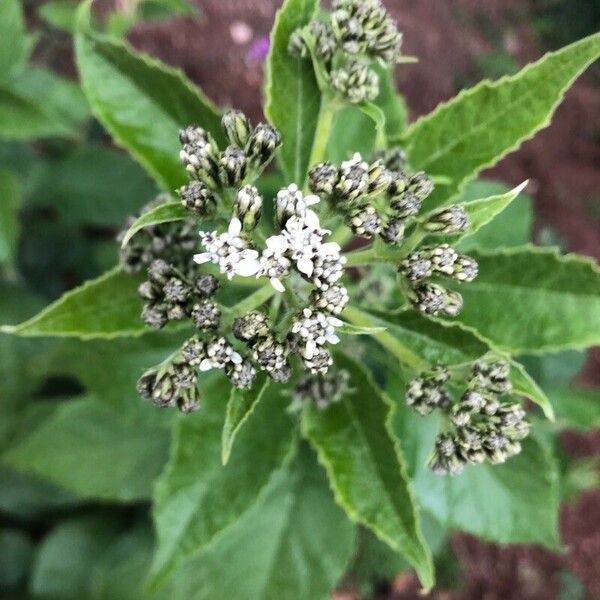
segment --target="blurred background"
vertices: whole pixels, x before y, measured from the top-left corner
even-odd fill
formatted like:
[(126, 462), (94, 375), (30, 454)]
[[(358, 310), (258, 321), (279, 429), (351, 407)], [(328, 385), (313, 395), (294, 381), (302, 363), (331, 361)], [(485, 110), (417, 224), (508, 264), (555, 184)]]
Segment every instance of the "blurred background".
[[(4, 248), (0, 243), (0, 321), (21, 321), (66, 290), (104, 271), (117, 261), (115, 235), (126, 216), (147, 202), (154, 192), (154, 185), (134, 162), (109, 144), (109, 138), (92, 118), (80, 90), (69, 81), (76, 79), (71, 35), (77, 3), (71, 0), (23, 1), (32, 49), (29, 72), (18, 82), (24, 98), (45, 98), (45, 107), (61, 124), (61, 132), (43, 130), (48, 124), (32, 122), (32, 131), (15, 131), (0, 94), (0, 224), (8, 232)], [(420, 63), (397, 68), (397, 84), (406, 99), (412, 121), (483, 78), (496, 78), (516, 72), (524, 63), (600, 29), (600, 0), (386, 0), (386, 5), (404, 33), (404, 54), (417, 56)], [(560, 438), (566, 469), (561, 525), (565, 554), (557, 555), (535, 547), (501, 548), (459, 533), (452, 535), (442, 554), (439, 589), (431, 596), (442, 599), (548, 599), (571, 600), (600, 598), (600, 491), (596, 488), (600, 447), (600, 431), (564, 431)], [(181, 69), (220, 105), (242, 108), (255, 120), (261, 118), (261, 87), (269, 34), (279, 0), (95, 0), (96, 17), (115, 35), (125, 37), (137, 48)], [(482, 177), (490, 181), (476, 184), (498, 189), (498, 182), (513, 186), (528, 178), (532, 212), (520, 213), (514, 229), (530, 229), (530, 239), (600, 259), (600, 64), (596, 64), (576, 83), (557, 112), (551, 126)], [(52, 531), (64, 502), (58, 490), (38, 492), (56, 503), (49, 507), (31, 495), (34, 484), (3, 468), (0, 477), (0, 598), (22, 598), (18, 591), (30, 577), (41, 577), (33, 557), (34, 547)], [(76, 380), (61, 377), (38, 379), (36, 361), (44, 361), (42, 342), (26, 343), (0, 335), (0, 399), (5, 406), (33, 396), (56, 399), (80, 391)], [(527, 357), (527, 365), (538, 380), (593, 388), (600, 385), (600, 350), (588, 353), (568, 352), (543, 360)], [(410, 573), (390, 577), (394, 565), (380, 565), (381, 572), (361, 597), (418, 599), (418, 584)], [(356, 583), (348, 581), (338, 599), (361, 598)], [(8, 419), (0, 423), (0, 444)]]

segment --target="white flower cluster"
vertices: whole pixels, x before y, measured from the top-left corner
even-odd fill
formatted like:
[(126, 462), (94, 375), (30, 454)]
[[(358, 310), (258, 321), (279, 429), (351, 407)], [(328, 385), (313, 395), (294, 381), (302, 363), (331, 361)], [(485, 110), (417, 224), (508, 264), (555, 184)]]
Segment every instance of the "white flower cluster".
[(279, 234), (269, 237), (266, 241), (266, 247), (260, 255), (258, 251), (250, 247), (248, 241), (241, 235), (242, 225), (239, 219), (233, 218), (226, 233), (209, 232), (200, 232), (201, 241), (206, 251), (194, 256), (195, 263), (211, 262), (218, 265), (221, 271), (231, 279), (234, 275), (246, 276), (268, 277), (276, 291), (284, 292), (284, 287), (281, 279), (288, 275), (293, 265), (301, 274), (318, 288), (323, 289), (336, 282), (342, 275), (346, 258), (341, 255), (341, 247), (336, 243), (323, 241), (324, 237), (332, 232), (321, 227), (318, 215), (309, 207), (319, 202), (319, 197), (315, 195), (304, 196), (294, 183), (278, 193), (277, 200), (277, 212), (282, 229)]
[(335, 344), (339, 343), (340, 339), (335, 333), (335, 328), (340, 326), (344, 323), (339, 319), (322, 312), (316, 311), (307, 308), (302, 311), (302, 316), (295, 320), (292, 326), (291, 332), (298, 335), (304, 347), (300, 349), (301, 355), (307, 360), (312, 360), (318, 351), (318, 347), (323, 346), (327, 343)]

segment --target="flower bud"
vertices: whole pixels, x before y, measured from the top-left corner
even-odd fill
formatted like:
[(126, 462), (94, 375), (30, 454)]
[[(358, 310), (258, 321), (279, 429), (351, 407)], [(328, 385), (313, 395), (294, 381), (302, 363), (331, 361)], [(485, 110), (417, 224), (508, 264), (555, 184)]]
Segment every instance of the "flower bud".
[(376, 72), (364, 63), (357, 60), (350, 62), (346, 67), (331, 71), (330, 78), (331, 87), (341, 95), (344, 99), (353, 104), (359, 104), (373, 100), (379, 95), (379, 78)]
[(276, 368), (272, 370), (268, 373), (271, 379), (277, 383), (286, 383), (290, 379), (292, 372), (291, 367), (287, 363), (280, 367), (281, 368)]
[(247, 160), (246, 156), (243, 150), (235, 146), (229, 146), (221, 154), (219, 159), (220, 173), (220, 178), (223, 184), (229, 187), (234, 187), (241, 183), (246, 174)]
[(431, 276), (433, 272), (433, 265), (428, 253), (423, 251), (414, 251), (407, 258), (402, 261), (399, 267), (399, 272), (410, 281), (415, 282)]
[(150, 265), (148, 271), (148, 276), (150, 281), (154, 284), (161, 287), (164, 285), (172, 273), (172, 268), (165, 260), (161, 259), (155, 259)]
[(193, 305), (190, 316), (192, 320), (197, 328), (203, 330), (215, 330), (219, 325), (221, 316), (221, 312), (215, 304), (207, 300)]
[(203, 181), (209, 188), (214, 189), (219, 186), (218, 148), (214, 140), (208, 137), (208, 141), (200, 140), (196, 142), (184, 145), (180, 153), (180, 158), (189, 174), (196, 179)]
[(195, 125), (191, 125), (184, 128), (179, 131), (179, 140), (182, 145), (190, 144), (194, 144), (200, 142), (207, 143), (209, 138), (207, 132), (202, 128)]
[(433, 316), (443, 313), (452, 316), (456, 316), (460, 311), (462, 307), (462, 297), (456, 292), (446, 289), (435, 283), (426, 282), (418, 285), (411, 290), (410, 299), (414, 306), (422, 312)]
[(342, 163), (339, 172), (339, 179), (335, 187), (336, 195), (340, 201), (348, 202), (352, 202), (368, 192), (369, 182), (369, 165), (364, 161), (359, 153), (355, 153), (351, 160), (346, 161)]
[(191, 366), (197, 367), (206, 356), (206, 343), (197, 336), (192, 336), (182, 345), (181, 352), (182, 358)]
[(300, 58), (306, 58), (310, 56), (310, 51), (308, 46), (306, 42), (301, 28), (294, 30), (289, 39), (288, 48), (288, 53), (292, 56)]
[(459, 233), (467, 230), (470, 225), (470, 220), (469, 216), (463, 207), (459, 205), (454, 205), (447, 208), (442, 209), (433, 213), (425, 223), (424, 226), (427, 231), (442, 234), (450, 234)]
[(393, 217), (388, 219), (381, 232), (380, 235), (384, 242), (391, 245), (399, 245), (404, 238), (405, 227), (401, 219)]
[(165, 326), (168, 321), (168, 317), (165, 309), (159, 305), (148, 305), (143, 308), (141, 315), (142, 320), (149, 326), (155, 329), (160, 329)]
[(247, 184), (238, 191), (234, 207), (234, 214), (242, 223), (245, 229), (250, 230), (254, 228), (260, 220), (262, 212), (263, 200), (256, 187)]
[(339, 178), (339, 167), (328, 162), (324, 162), (314, 166), (309, 173), (309, 187), (312, 192), (316, 194), (321, 194), (332, 195)]
[(395, 217), (401, 219), (405, 219), (417, 215), (421, 208), (421, 202), (415, 195), (407, 191), (402, 194), (393, 198), (390, 202), (390, 207), (392, 210)]
[(322, 346), (317, 346), (309, 356), (303, 347), (299, 350), (305, 367), (310, 373), (323, 375), (327, 373), (329, 367), (333, 364), (333, 360), (331, 354), (328, 349)]
[(265, 337), (257, 339), (252, 348), (254, 359), (264, 371), (270, 373), (283, 368), (287, 364), (288, 348), (286, 344), (278, 342), (275, 337), (269, 334)]
[(368, 193), (372, 195), (378, 195), (387, 191), (392, 181), (392, 175), (384, 165), (382, 161), (378, 160), (370, 166), (368, 174)]
[(186, 302), (190, 296), (191, 292), (190, 286), (184, 281), (177, 277), (171, 277), (165, 284), (163, 288), (164, 299), (169, 303), (174, 304), (182, 304)]
[(240, 149), (244, 149), (249, 139), (251, 128), (248, 118), (241, 111), (232, 109), (225, 112), (222, 118), (221, 123), (227, 137), (231, 145), (238, 147)]
[(225, 371), (226, 375), (229, 379), (234, 387), (238, 389), (248, 389), (252, 387), (256, 376), (256, 370), (252, 363), (248, 360), (244, 360), (239, 364), (230, 363), (226, 366)]
[(214, 194), (200, 181), (192, 181), (178, 190), (181, 202), (184, 207), (200, 216), (205, 216), (213, 212), (216, 205), (216, 200)]
[(218, 279), (214, 275), (210, 274), (200, 274), (195, 280), (193, 285), (195, 290), (198, 294), (204, 298), (209, 298), (213, 296), (218, 290), (220, 285)]
[(424, 249), (431, 261), (433, 269), (437, 272), (449, 275), (453, 275), (456, 261), (458, 257), (456, 251), (447, 244), (441, 244), (441, 245)]
[(322, 411), (332, 404), (340, 401), (348, 390), (350, 380), (350, 376), (347, 371), (339, 370), (334, 370), (322, 375), (318, 375), (303, 373), (291, 392), (292, 403), (289, 409), (293, 412), (299, 410), (306, 405), (314, 405)]
[(232, 326), (232, 333), (236, 338), (246, 342), (252, 342), (262, 337), (266, 337), (269, 333), (269, 321), (264, 313), (257, 311), (253, 311), (235, 319)]
[(329, 312), (336, 315), (342, 312), (349, 300), (349, 296), (345, 287), (337, 285), (332, 285), (322, 289), (313, 290), (311, 294), (311, 302), (315, 308)]
[(259, 123), (250, 136), (247, 147), (247, 152), (249, 160), (257, 167), (261, 167), (267, 164), (273, 156), (276, 149), (281, 143), (281, 137), (279, 131), (270, 125), (265, 123)]
[(318, 20), (313, 20), (309, 26), (310, 32), (314, 37), (315, 44), (314, 47), (316, 57), (328, 66), (336, 51), (337, 47), (336, 41), (332, 27), (329, 23), (324, 23)]
[(408, 189), (421, 201), (428, 197), (432, 192), (434, 188), (433, 180), (424, 172), (419, 172), (412, 175), (409, 180)]
[(352, 210), (348, 217), (347, 221), (348, 225), (354, 234), (369, 239), (378, 234), (381, 229), (381, 221), (374, 206), (367, 204)]
[(144, 281), (138, 288), (138, 294), (140, 298), (147, 301), (154, 302), (158, 300), (161, 297), (160, 290), (155, 287), (150, 281)]

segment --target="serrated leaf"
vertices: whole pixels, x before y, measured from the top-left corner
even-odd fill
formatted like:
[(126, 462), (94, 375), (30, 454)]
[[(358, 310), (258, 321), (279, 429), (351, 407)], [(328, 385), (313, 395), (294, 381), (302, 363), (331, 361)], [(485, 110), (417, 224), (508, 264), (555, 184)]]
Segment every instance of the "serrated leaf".
[(158, 427), (124, 421), (120, 413), (93, 398), (83, 398), (62, 403), (56, 410), (27, 436), (9, 449), (3, 456), (3, 462), (17, 470), (32, 473), (59, 485), (83, 498), (129, 502), (143, 500), (150, 497), (154, 479), (158, 476), (167, 460), (169, 439), (168, 431)]
[(265, 376), (261, 374), (250, 390), (242, 390), (232, 387), (227, 407), (226, 415), (222, 435), (222, 462), (225, 466), (229, 460), (235, 439), (239, 431), (244, 424), (250, 417), (256, 406), (264, 394), (269, 383)]
[(581, 348), (600, 343), (600, 270), (592, 261), (572, 255), (562, 256), (554, 249), (525, 246), (496, 252), (470, 252), (479, 264), (479, 275), (474, 281), (463, 286), (455, 286), (463, 296), (464, 306), (458, 318), (463, 324), (474, 328), (499, 348), (513, 352), (542, 352), (570, 348)]
[(148, 330), (140, 318), (141, 304), (137, 294), (137, 288), (142, 280), (142, 276), (127, 274), (117, 267), (98, 278), (87, 282), (81, 286), (66, 293), (59, 299), (30, 319), (16, 326), (1, 326), (0, 331), (21, 336), (34, 336), (77, 337), (84, 339), (103, 338), (107, 339), (122, 336), (133, 336), (140, 335)]
[(29, 43), (26, 33), (25, 24), (21, 7), (21, 2), (18, 0), (2, 0), (2, 6), (0, 12), (0, 80), (3, 83), (9, 80), (20, 70), (24, 67), (28, 55)]
[[(374, 338), (397, 359), (399, 364), (414, 370), (425, 370), (434, 364), (456, 365), (470, 362), (489, 354), (496, 354), (495, 350), (487, 340), (456, 322), (445, 322), (431, 319), (411, 310), (396, 312), (374, 312), (360, 311), (352, 306), (345, 309), (344, 315), (353, 322), (364, 326), (385, 327), (386, 331), (374, 334)], [(545, 394), (519, 363), (507, 357), (511, 365), (511, 378), (514, 392), (529, 398), (541, 407), (547, 417), (553, 419), (552, 406)]]
[(0, 173), (0, 265), (4, 264), (10, 266), (14, 264), (16, 245), (20, 231), (20, 226), (18, 218), (18, 210), (21, 202), (20, 197), (19, 181), (13, 172), (3, 169)]
[(174, 579), (172, 600), (212, 600), (218, 598), (231, 598), (237, 600), (327, 600), (333, 588), (340, 579), (350, 559), (354, 544), (354, 528), (341, 510), (334, 502), (325, 477), (309, 449), (302, 449), (294, 463), (276, 474), (266, 491), (264, 501), (254, 507), (222, 537), (180, 571)]
[[(532, 197), (522, 192), (517, 202), (512, 202), (489, 223), (485, 225), (475, 233), (461, 239), (455, 247), (463, 251), (467, 251), (473, 248), (495, 249), (523, 245), (530, 241), (533, 224), (533, 206)], [(468, 202), (491, 196), (500, 196), (510, 191), (506, 185), (498, 182), (483, 179), (471, 182), (466, 185), (457, 202)]]
[(237, 449), (225, 467), (221, 462), (221, 434), (225, 419), (226, 399), (230, 384), (225, 378), (221, 377), (206, 389), (201, 388), (203, 407), (196, 413), (183, 417), (177, 422), (171, 460), (156, 486), (153, 512), (158, 538), (158, 547), (154, 558), (151, 581), (154, 587), (160, 585), (170, 573), (188, 557), (199, 552), (217, 536), (236, 522), (256, 501), (275, 470), (279, 468), (291, 450), (293, 422), (285, 412), (284, 400), (275, 386), (267, 390), (253, 412), (251, 428), (241, 428), (236, 440)]
[(285, 0), (275, 19), (274, 27), (271, 34), (271, 44), (266, 66), (266, 98), (265, 113), (271, 124), (278, 128), (282, 136), (282, 146), (279, 151), (279, 160), (287, 180), (295, 182), (302, 188), (309, 166), (309, 161), (315, 135), (321, 100), (321, 94), (316, 80), (311, 61), (291, 56), (288, 52), (289, 39), (292, 32), (308, 23), (315, 14), (318, 4), (317, 0)]
[[(459, 529), (498, 543), (539, 543), (555, 550), (559, 548), (558, 527), (559, 488), (557, 467), (546, 446), (537, 442), (532, 435), (523, 444), (523, 451), (502, 465), (481, 464), (467, 466), (463, 474), (455, 476), (439, 476), (430, 471), (426, 465), (432, 450), (438, 427), (437, 416), (421, 417), (399, 399), (393, 417), (393, 429), (407, 457), (419, 504), (447, 528)], [(405, 386), (395, 369), (387, 388), (391, 393)]]
[(382, 540), (406, 558), (416, 570), (424, 587), (428, 589), (433, 585), (434, 576), (430, 553), (424, 542), (414, 501), (400, 449), (391, 439), (388, 429), (390, 402), (381, 392), (362, 368), (347, 356), (337, 354), (336, 365), (350, 373), (350, 388), (340, 401), (323, 410), (311, 405), (303, 412), (302, 431), (319, 454), (319, 460), (326, 470), (337, 500), (352, 520), (368, 527)]
[(134, 235), (143, 228), (162, 223), (183, 220), (190, 217), (190, 212), (178, 201), (173, 201), (162, 204), (143, 214), (131, 225), (122, 241), (122, 247), (126, 246)]
[(470, 220), (470, 225), (467, 231), (454, 236), (447, 236), (449, 240), (453, 244), (461, 241), (476, 233), (483, 227), (489, 223), (515, 200), (526, 186), (529, 181), (526, 181), (508, 192), (501, 194), (466, 202), (458, 203), (465, 211), (468, 215)]
[(95, 115), (111, 134), (117, 143), (127, 149), (165, 189), (172, 190), (186, 182), (185, 171), (179, 160), (180, 145), (178, 138), (179, 129), (190, 124), (197, 124), (205, 128), (219, 141), (225, 140), (220, 125), (220, 117), (214, 105), (178, 71), (133, 51), (126, 43), (115, 41), (87, 30), (85, 22), (89, 8), (88, 3), (82, 7), (80, 30), (75, 37), (76, 59), (84, 91)]
[(595, 34), (555, 52), (548, 53), (539, 61), (528, 66), (515, 75), (493, 82), (485, 81), (440, 106), (430, 114), (420, 119), (407, 130), (405, 136), (406, 148), (411, 166), (418, 170), (424, 170), (432, 175), (450, 177), (449, 184), (439, 184), (428, 200), (428, 205), (433, 207), (447, 201), (459, 191), (464, 182), (472, 178), (483, 169), (491, 166), (549, 123), (552, 115), (563, 95), (580, 73), (600, 55), (600, 34)]

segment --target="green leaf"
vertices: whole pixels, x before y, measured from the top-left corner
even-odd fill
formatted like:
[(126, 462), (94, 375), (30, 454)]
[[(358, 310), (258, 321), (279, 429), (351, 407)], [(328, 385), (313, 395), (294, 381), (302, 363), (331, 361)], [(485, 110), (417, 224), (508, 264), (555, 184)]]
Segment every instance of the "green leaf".
[(347, 106), (336, 112), (329, 136), (326, 154), (328, 160), (337, 163), (347, 160), (355, 152), (359, 152), (363, 156), (369, 156), (375, 147), (376, 129), (373, 125), (373, 120), (358, 107), (354, 106)]
[(424, 587), (431, 588), (434, 578), (430, 553), (424, 542), (414, 501), (400, 449), (389, 435), (388, 422), (390, 403), (363, 369), (347, 356), (337, 354), (336, 365), (351, 374), (350, 388), (340, 401), (323, 410), (310, 406), (303, 413), (303, 432), (317, 451), (321, 463), (327, 471), (336, 499), (352, 520), (360, 523), (371, 529), (383, 541), (406, 558), (415, 568)]
[(385, 135), (384, 129), (386, 121), (385, 115), (382, 109), (375, 103), (367, 102), (359, 105), (360, 110), (370, 118), (375, 125), (375, 128), (378, 135)]
[(118, 524), (115, 519), (102, 518), (98, 516), (83, 516), (64, 521), (54, 528), (44, 538), (39, 548), (29, 585), (31, 597), (36, 598), (70, 600), (79, 600), (83, 598), (93, 598), (90, 574), (105, 551), (106, 547), (117, 536)]
[(384, 130), (386, 139), (389, 144), (393, 144), (400, 139), (407, 126), (407, 109), (406, 104), (403, 98), (396, 89), (393, 70), (376, 64), (375, 68), (379, 76), (379, 82), (380, 92), (378, 97), (374, 100), (374, 104), (378, 106), (383, 112), (385, 119)]
[(157, 586), (186, 558), (200, 551), (220, 533), (227, 529), (249, 510), (275, 471), (289, 454), (292, 444), (292, 422), (284, 409), (284, 400), (276, 386), (269, 388), (253, 411), (252, 427), (242, 428), (236, 438), (237, 449), (225, 467), (221, 461), (221, 434), (225, 420), (226, 402), (230, 384), (223, 376), (206, 389), (201, 388), (203, 406), (199, 412), (180, 418), (176, 425), (174, 446), (170, 463), (156, 485), (154, 503), (154, 517), (158, 538), (158, 547), (153, 564), (152, 583)]
[(592, 261), (572, 255), (562, 256), (554, 249), (526, 246), (495, 252), (471, 252), (479, 264), (479, 276), (472, 282), (459, 288), (464, 300), (463, 310), (458, 318), (463, 324), (474, 328), (499, 348), (513, 352), (542, 352), (570, 348), (581, 348), (600, 343), (600, 270)]
[[(217, 110), (208, 99), (187, 80), (180, 71), (165, 66), (157, 61), (136, 53), (127, 45), (85, 30), (84, 25), (75, 37), (76, 57), (84, 91), (95, 115), (111, 134), (117, 143), (127, 149), (165, 189), (171, 190), (183, 184), (187, 179), (179, 158), (180, 145), (178, 138), (179, 129), (189, 124), (195, 123), (205, 128), (220, 142), (224, 139)], [(83, 21), (90, 6), (86, 3), (80, 16)]]
[(264, 501), (254, 507), (229, 531), (176, 575), (172, 600), (211, 600), (219, 598), (229, 598), (237, 600), (327, 600), (334, 586), (338, 583), (350, 559), (354, 545), (354, 528), (334, 502), (325, 477), (311, 452), (303, 448), (296, 461), (290, 466), (276, 474), (268, 488)]
[(32, 542), (26, 534), (16, 529), (0, 529), (0, 555), (3, 559), (0, 563), (0, 588), (6, 591), (12, 591), (21, 587), (24, 582), (29, 569), (33, 552), (33, 546)]
[(502, 194), (461, 203), (459, 205), (463, 207), (470, 219), (470, 228), (465, 232), (455, 236), (448, 236), (452, 243), (461, 241), (476, 233), (483, 227), (492, 221), (498, 215), (507, 208), (526, 186), (529, 181), (526, 181), (508, 192)]
[[(511, 203), (489, 223), (485, 225), (475, 233), (461, 239), (455, 248), (465, 251), (475, 248), (495, 249), (523, 245), (530, 241), (533, 224), (533, 204), (531, 196), (525, 194), (521, 194), (518, 201)], [(465, 187), (457, 202), (468, 202), (490, 196), (500, 196), (509, 192), (509, 188), (504, 184), (498, 182), (486, 180), (478, 180), (468, 183)]]
[(254, 383), (253, 387), (249, 390), (240, 390), (236, 388), (232, 388), (227, 406), (226, 416), (222, 434), (222, 461), (223, 465), (227, 464), (232, 450), (233, 444), (238, 433), (241, 428), (250, 417), (265, 391), (269, 383), (265, 376), (261, 375), (259, 380)]
[[(411, 310), (393, 313), (360, 311), (350, 306), (343, 314), (354, 322), (363, 325), (386, 327), (386, 331), (373, 334), (375, 339), (396, 358), (400, 365), (409, 366), (414, 370), (428, 369), (430, 365), (438, 363), (456, 365), (470, 362), (496, 351), (489, 342), (473, 331), (456, 322), (447, 322), (431, 319)], [(511, 378), (514, 392), (529, 398), (540, 406), (549, 419), (553, 419), (552, 406), (544, 393), (520, 364), (507, 357), (511, 365)]]
[(563, 95), (580, 73), (600, 55), (600, 34), (595, 34), (555, 52), (549, 53), (537, 62), (526, 67), (514, 76), (505, 77), (493, 83), (485, 81), (440, 106), (430, 114), (420, 119), (408, 129), (405, 136), (406, 148), (411, 166), (418, 170), (424, 170), (432, 175), (450, 177), (449, 183), (438, 185), (427, 203), (433, 207), (447, 201), (459, 191), (464, 182), (472, 178), (483, 169), (491, 166), (541, 129), (549, 124), (552, 115)]
[[(442, 476), (434, 474), (426, 467), (438, 428), (437, 416), (421, 417), (399, 399), (393, 419), (393, 429), (408, 459), (416, 493), (421, 507), (430, 513), (446, 528), (459, 529), (498, 543), (539, 543), (555, 550), (559, 548), (558, 527), (559, 488), (557, 466), (545, 445), (540, 443), (532, 436), (524, 442), (522, 452), (502, 465), (483, 464), (467, 466), (463, 474), (456, 476)], [(398, 377), (396, 369), (388, 387), (390, 392), (406, 385)]]
[(124, 421), (120, 413), (92, 398), (85, 398), (62, 403), (52, 415), (3, 455), (3, 462), (18, 470), (33, 473), (61, 486), (83, 498), (130, 502), (150, 498), (153, 482), (167, 461), (169, 438), (168, 431), (158, 427)]
[(78, 337), (82, 339), (102, 338), (107, 339), (122, 336), (133, 336), (140, 335), (149, 330), (140, 319), (141, 303), (137, 295), (137, 288), (142, 280), (142, 276), (127, 274), (117, 267), (102, 276), (66, 293), (59, 299), (30, 319), (16, 326), (1, 326), (0, 331), (22, 336)]
[(31, 202), (36, 205), (51, 206), (58, 211), (66, 222), (110, 226), (121, 225), (128, 215), (136, 212), (156, 195), (157, 189), (154, 183), (140, 166), (132, 160), (123, 152), (96, 145), (85, 145), (61, 160), (50, 164), (48, 171), (31, 194)]
[(27, 59), (30, 45), (27, 36), (20, 0), (2, 0), (2, 8), (0, 11), (0, 81), (3, 83), (11, 79), (17, 72), (23, 68)]
[(48, 24), (58, 29), (74, 33), (76, 28), (77, 12), (80, 4), (75, 0), (52, 0), (39, 7), (38, 14)]
[(592, 430), (596, 428), (600, 425), (600, 395), (597, 390), (591, 389), (548, 388), (547, 392), (551, 402), (554, 406), (559, 424), (566, 427), (572, 427), (586, 431)]
[(20, 226), (18, 218), (18, 210), (21, 202), (20, 195), (19, 181), (13, 172), (3, 169), (0, 173), (0, 265), (4, 264), (9, 266), (13, 266), (15, 257), (16, 247), (20, 231)]
[(190, 212), (178, 201), (174, 201), (165, 203), (143, 214), (131, 225), (122, 241), (122, 247), (126, 246), (134, 235), (143, 228), (153, 225), (185, 219), (190, 217)]
[(271, 45), (266, 68), (266, 98), (265, 113), (270, 122), (279, 130), (282, 136), (282, 146), (279, 152), (279, 160), (287, 180), (302, 185), (307, 174), (318, 119), (321, 96), (314, 73), (311, 61), (291, 56), (288, 52), (288, 44), (290, 36), (294, 30), (307, 24), (315, 14), (318, 4), (317, 0), (286, 0), (277, 14), (271, 36)]

